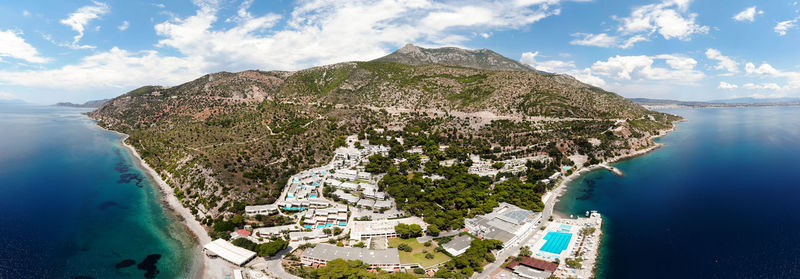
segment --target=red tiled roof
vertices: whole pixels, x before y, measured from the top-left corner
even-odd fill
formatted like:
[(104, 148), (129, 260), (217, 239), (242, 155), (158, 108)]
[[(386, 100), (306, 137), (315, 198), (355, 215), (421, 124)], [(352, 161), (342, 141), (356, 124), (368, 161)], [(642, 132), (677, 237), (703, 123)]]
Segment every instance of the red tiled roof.
[(510, 269), (513, 269), (520, 264), (536, 269), (541, 270), (554, 271), (558, 268), (558, 264), (546, 261), (528, 257), (523, 256), (521, 261), (513, 261), (509, 263), (506, 267)]
[(251, 232), (247, 230), (243, 229), (240, 229), (235, 232), (241, 236), (250, 236)]

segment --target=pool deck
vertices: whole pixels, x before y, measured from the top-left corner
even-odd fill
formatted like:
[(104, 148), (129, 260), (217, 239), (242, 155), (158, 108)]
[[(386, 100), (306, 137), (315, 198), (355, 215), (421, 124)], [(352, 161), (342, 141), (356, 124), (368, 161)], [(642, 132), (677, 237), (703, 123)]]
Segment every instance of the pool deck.
[[(545, 227), (545, 229), (538, 232), (527, 245), (533, 253), (532, 257), (544, 260), (551, 261), (559, 260), (559, 267), (553, 275), (558, 278), (592, 278), (597, 259), (601, 236), (602, 216), (597, 213), (592, 213), (589, 218), (556, 218)], [(559, 236), (558, 233), (568, 233), (572, 234), (565, 249), (558, 254), (543, 251), (542, 248), (554, 236)], [(564, 259), (583, 257), (582, 267), (577, 269), (567, 267)], [(595, 232), (588, 235), (582, 235), (580, 232), (582, 228), (589, 228), (591, 227), (595, 228)], [(562, 244), (552, 244), (550, 248), (554, 245), (559, 249)], [(558, 234), (553, 234), (545, 239), (549, 232)], [(563, 240), (563, 235), (560, 236)]]

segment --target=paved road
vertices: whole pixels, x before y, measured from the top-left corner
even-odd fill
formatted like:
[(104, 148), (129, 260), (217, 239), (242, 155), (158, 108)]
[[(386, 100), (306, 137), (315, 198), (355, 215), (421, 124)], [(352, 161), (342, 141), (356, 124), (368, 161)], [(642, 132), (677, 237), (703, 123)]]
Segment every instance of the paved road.
[(290, 246), (284, 250), (272, 257), (267, 259), (267, 273), (274, 277), (278, 278), (301, 279), (300, 277), (290, 274), (283, 269), (281, 262), (283, 255), (287, 253), (292, 251), (295, 247)]

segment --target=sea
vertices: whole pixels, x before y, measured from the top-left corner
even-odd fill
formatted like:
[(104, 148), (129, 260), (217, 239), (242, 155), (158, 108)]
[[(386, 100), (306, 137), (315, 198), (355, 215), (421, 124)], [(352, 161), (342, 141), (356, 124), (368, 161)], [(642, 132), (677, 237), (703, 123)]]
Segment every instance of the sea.
[(164, 207), (156, 185), (138, 165), (136, 159), (120, 144), (124, 136), (99, 128), (83, 114), (87, 109), (26, 105), (0, 105), (0, 278), (186, 278), (192, 276), (198, 260), (194, 255), (198, 245), (174, 214)]
[(685, 117), (686, 122), (678, 123), (675, 131), (657, 140), (663, 147), (645, 155), (614, 164), (626, 174), (620, 177), (606, 170), (596, 170), (583, 175), (568, 185), (567, 192), (554, 209), (565, 215), (583, 216), (588, 210), (598, 210), (603, 216), (603, 236), (597, 273), (598, 278), (800, 278), (800, 144), (800, 107), (752, 107), (736, 108), (667, 109), (661, 111)]

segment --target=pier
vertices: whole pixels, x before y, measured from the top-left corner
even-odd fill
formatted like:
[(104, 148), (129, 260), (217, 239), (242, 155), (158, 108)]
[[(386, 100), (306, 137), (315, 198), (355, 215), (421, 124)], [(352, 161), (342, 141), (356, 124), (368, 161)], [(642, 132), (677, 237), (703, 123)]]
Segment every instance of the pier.
[(600, 166), (610, 171), (616, 175), (619, 176), (624, 176), (624, 173), (619, 169), (615, 167), (607, 165), (608, 164), (603, 164)]

